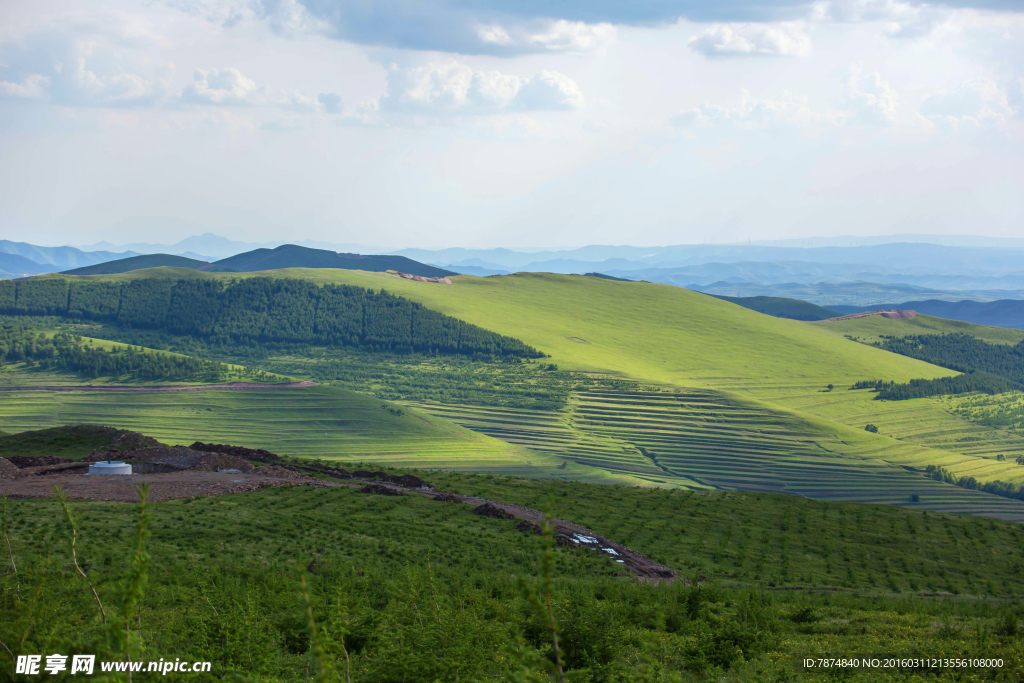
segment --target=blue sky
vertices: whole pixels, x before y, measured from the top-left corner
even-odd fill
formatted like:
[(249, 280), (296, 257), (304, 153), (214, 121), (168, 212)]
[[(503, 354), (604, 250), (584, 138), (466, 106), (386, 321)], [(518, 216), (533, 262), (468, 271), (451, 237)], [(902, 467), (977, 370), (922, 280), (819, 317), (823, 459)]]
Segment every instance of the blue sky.
[(990, 0), (926, 3), (889, 0), (671, 2), (496, 2), (483, 0), (344, 2), (333, 0), (168, 0), (164, 2), (7, 0), (0, 11), (0, 237), (44, 244), (141, 241), (170, 242), (206, 230), (252, 242), (291, 238), (395, 246), (567, 246), (594, 243), (663, 244), (849, 234), (936, 233), (1024, 236), (1024, 14), (1018, 1)]

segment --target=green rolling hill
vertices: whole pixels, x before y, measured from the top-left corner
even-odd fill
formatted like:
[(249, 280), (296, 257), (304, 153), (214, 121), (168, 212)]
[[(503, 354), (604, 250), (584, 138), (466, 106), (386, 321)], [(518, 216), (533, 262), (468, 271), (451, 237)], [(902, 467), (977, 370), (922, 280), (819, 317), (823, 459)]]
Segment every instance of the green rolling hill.
[[(873, 401), (870, 392), (848, 390), (858, 380), (881, 377), (898, 381), (949, 376), (955, 372), (851, 341), (825, 323), (809, 323), (767, 316), (702, 294), (669, 286), (566, 275), (526, 274), (485, 278), (458, 276), (448, 285), (406, 280), (384, 273), (334, 269), (288, 269), (252, 274), (221, 274), (187, 271), (192, 277), (229, 279), (257, 275), (381, 289), (485, 329), (517, 339), (551, 356), (541, 361), (568, 371), (606, 378), (612, 384), (599, 392), (577, 389), (558, 411), (498, 410), (459, 401), (412, 401), (424, 412), (502, 440), (534, 454), (615, 478), (652, 485), (764, 489), (791, 492), (828, 500), (892, 503), (1024, 519), (1024, 503), (928, 480), (921, 475), (927, 465), (940, 465), (961, 476), (1012, 482), (1024, 481), (1024, 470), (1013, 462), (1024, 449), (1024, 440), (1007, 431), (971, 422), (937, 399), (890, 402)], [(429, 466), (475, 466), (472, 456), (453, 451), (423, 459)], [(331, 440), (318, 453), (335, 457), (357, 457)], [(863, 430), (868, 422), (880, 426), (878, 435)], [(162, 268), (155, 277), (170, 278), (175, 272)], [(125, 281), (126, 275), (101, 276), (102, 280)]]
[(878, 315), (847, 320), (823, 321), (816, 324), (821, 329), (843, 335), (849, 335), (867, 342), (878, 341), (882, 335), (901, 337), (912, 335), (964, 333), (990, 343), (1017, 344), (1024, 339), (1024, 330), (1002, 327), (989, 326), (919, 314), (916, 317), (904, 320), (892, 320)]
[(420, 263), (406, 257), (393, 255), (366, 255), (338, 253), (331, 251), (291, 245), (283, 245), (273, 249), (258, 249), (222, 259), (202, 268), (210, 272), (247, 272), (294, 268), (352, 269), (379, 272), (390, 270), (428, 277), (442, 277), (456, 274), (450, 271)]
[(205, 262), (181, 256), (165, 254), (147, 254), (81, 267), (63, 272), (68, 275), (100, 275), (126, 273), (137, 270), (161, 267), (182, 268), (194, 269), (203, 266)]

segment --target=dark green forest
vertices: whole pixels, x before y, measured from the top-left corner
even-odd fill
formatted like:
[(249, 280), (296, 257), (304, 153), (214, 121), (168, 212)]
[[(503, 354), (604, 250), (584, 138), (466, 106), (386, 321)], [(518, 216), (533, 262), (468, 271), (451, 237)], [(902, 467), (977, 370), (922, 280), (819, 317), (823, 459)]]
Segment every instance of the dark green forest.
[(81, 337), (63, 332), (48, 336), (21, 325), (0, 321), (0, 364), (18, 362), (35, 367), (68, 371), (92, 378), (105, 377), (130, 378), (145, 381), (220, 381), (228, 368), (220, 363), (194, 358), (121, 347), (108, 351), (88, 346)]
[(876, 398), (882, 400), (902, 400), (939, 395), (951, 395), (977, 392), (991, 394), (1024, 389), (1024, 342), (1012, 346), (988, 343), (963, 333), (937, 335), (916, 335), (904, 337), (886, 337), (874, 345), (879, 348), (964, 373), (958, 376), (933, 379), (916, 379), (902, 385), (882, 380), (867, 380), (856, 383), (851, 389), (871, 388), (878, 392)]
[(67, 281), (63, 279), (32, 279), (0, 282), (0, 312), (16, 315), (49, 315), (114, 323), (126, 329), (152, 329), (214, 341), (247, 344), (274, 342), (360, 347), (373, 351), (412, 352), (477, 356), (540, 357), (544, 354), (516, 339), (500, 335), (431, 310), (407, 299), (358, 287), (330, 285), (321, 286), (295, 279), (250, 278), (226, 283), (219, 280), (135, 280), (125, 283)]

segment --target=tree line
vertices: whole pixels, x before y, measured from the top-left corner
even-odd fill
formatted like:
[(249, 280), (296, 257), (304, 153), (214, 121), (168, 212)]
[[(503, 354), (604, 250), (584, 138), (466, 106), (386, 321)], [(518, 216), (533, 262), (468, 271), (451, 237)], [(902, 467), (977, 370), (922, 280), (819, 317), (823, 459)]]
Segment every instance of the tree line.
[(932, 396), (972, 393), (995, 394), (1024, 389), (1024, 341), (1013, 346), (988, 343), (963, 333), (951, 333), (938, 335), (915, 335), (904, 337), (886, 337), (873, 345), (884, 350), (921, 360), (962, 373), (957, 376), (932, 379), (915, 379), (903, 384), (882, 380), (866, 380), (855, 383), (850, 389), (872, 389), (877, 392), (876, 400), (902, 400)]
[(968, 489), (985, 492), (1003, 497), (1024, 501), (1024, 486), (1020, 486), (1007, 482), (997, 480), (981, 483), (973, 476), (958, 477), (943, 467), (929, 464), (926, 469), (926, 476), (934, 480), (948, 483)]
[(48, 336), (17, 324), (0, 323), (0, 366), (8, 362), (22, 362), (35, 367), (68, 371), (92, 378), (105, 377), (130, 378), (146, 381), (221, 381), (228, 370), (226, 365), (191, 357), (152, 352), (128, 347), (117, 347), (108, 351), (86, 345), (81, 337), (63, 332)]
[(426, 308), (402, 297), (348, 285), (317, 285), (299, 279), (245, 278), (225, 283), (220, 280), (135, 280), (124, 283), (71, 281), (49, 278), (0, 282), (0, 312), (18, 315), (50, 315), (110, 322), (129, 329), (155, 329), (214, 341), (238, 343), (282, 342), (359, 347), (374, 351), (409, 352), (535, 358), (545, 355), (515, 338), (501, 335)]

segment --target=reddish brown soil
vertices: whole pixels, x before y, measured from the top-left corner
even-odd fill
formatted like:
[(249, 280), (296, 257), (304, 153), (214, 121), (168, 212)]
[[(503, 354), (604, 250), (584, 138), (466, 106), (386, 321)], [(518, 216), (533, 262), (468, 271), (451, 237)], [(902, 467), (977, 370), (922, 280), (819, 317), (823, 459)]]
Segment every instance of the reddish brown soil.
[(889, 319), (900, 320), (912, 319), (918, 315), (914, 310), (905, 310), (893, 309), (891, 310), (881, 310), (870, 312), (866, 312), (844, 316), (832, 318), (822, 321), (825, 322), (832, 322), (856, 319), (878, 315)]
[(396, 275), (404, 279), (408, 279), (420, 282), (444, 284), (447, 285), (451, 285), (452, 283), (450, 279), (446, 277), (431, 277), (415, 275), (399, 272), (395, 272)]
[(303, 381), (279, 384), (232, 383), (203, 385), (173, 385), (134, 387), (104, 386), (88, 385), (69, 386), (47, 385), (8, 387), (0, 387), (0, 391), (49, 391), (53, 392), (84, 391), (114, 392), (123, 393), (154, 393), (177, 392), (189, 392), (219, 390), (265, 390), (303, 388), (317, 386), (316, 382)]

